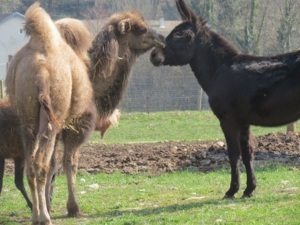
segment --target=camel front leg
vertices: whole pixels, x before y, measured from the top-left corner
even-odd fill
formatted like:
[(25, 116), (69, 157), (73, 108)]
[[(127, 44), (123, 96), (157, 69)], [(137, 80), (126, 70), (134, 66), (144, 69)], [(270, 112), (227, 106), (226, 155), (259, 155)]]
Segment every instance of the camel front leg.
[(239, 136), (239, 130), (237, 124), (234, 123), (234, 121), (228, 120), (223, 120), (225, 121), (221, 121), (221, 126), (224, 133), (227, 144), (229, 161), (230, 161), (231, 171), (231, 181), (229, 190), (225, 193), (224, 199), (233, 199), (235, 194), (237, 193), (240, 187), (240, 172), (239, 168), (240, 162), (240, 144), (238, 140)]
[(87, 141), (91, 134), (94, 130), (96, 121), (96, 112), (94, 108), (90, 108), (92, 109), (83, 114), (77, 121), (73, 126), (74, 129), (67, 129), (63, 131), (62, 135), (64, 146), (64, 153), (63, 164), (67, 177), (69, 194), (67, 204), (68, 216), (74, 217), (83, 215), (81, 214), (75, 195), (75, 188), (76, 176), (78, 164), (79, 148)]

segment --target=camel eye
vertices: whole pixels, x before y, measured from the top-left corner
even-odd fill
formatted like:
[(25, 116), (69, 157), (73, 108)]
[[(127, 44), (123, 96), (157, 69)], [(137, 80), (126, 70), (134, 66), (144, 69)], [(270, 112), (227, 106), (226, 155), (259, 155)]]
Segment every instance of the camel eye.
[(139, 34), (142, 35), (146, 33), (147, 33), (147, 29), (145, 28), (140, 28), (138, 31)]

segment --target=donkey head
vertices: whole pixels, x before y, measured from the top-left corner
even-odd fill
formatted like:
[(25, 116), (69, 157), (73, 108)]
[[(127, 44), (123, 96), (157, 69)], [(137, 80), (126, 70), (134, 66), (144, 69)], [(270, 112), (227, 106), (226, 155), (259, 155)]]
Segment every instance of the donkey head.
[(150, 59), (154, 66), (169, 65), (184, 65), (189, 63), (194, 56), (195, 46), (195, 38), (199, 32), (203, 31), (204, 27), (204, 23), (199, 17), (198, 18), (183, 0), (176, 0), (177, 8), (182, 18), (183, 22), (174, 28), (171, 32), (166, 39), (166, 48), (157, 47), (152, 51)]

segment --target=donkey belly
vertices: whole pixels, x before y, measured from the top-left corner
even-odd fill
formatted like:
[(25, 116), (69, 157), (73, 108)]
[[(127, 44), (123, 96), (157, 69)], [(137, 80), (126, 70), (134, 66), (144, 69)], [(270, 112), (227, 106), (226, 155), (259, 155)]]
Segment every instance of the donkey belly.
[(296, 89), (291, 88), (288, 91), (283, 89), (277, 90), (270, 95), (271, 96), (266, 96), (265, 100), (262, 100), (259, 104), (255, 105), (252, 104), (252, 109), (248, 119), (250, 124), (254, 125), (267, 126), (279, 126), (287, 124), (295, 121), (300, 118), (300, 89), (296, 90)]

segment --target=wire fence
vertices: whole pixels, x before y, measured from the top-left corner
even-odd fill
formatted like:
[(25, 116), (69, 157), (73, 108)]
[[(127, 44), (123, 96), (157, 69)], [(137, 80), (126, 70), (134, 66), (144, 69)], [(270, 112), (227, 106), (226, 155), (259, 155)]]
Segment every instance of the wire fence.
[[(137, 62), (133, 69), (125, 95), (119, 107), (124, 112), (146, 112), (169, 111), (192, 110), (200, 110), (209, 109), (209, 106), (206, 94), (202, 90), (191, 70), (189, 66), (177, 67), (155, 67), (149, 62), (150, 53), (141, 57)], [(5, 92), (4, 81), (1, 81), (0, 94), (1, 99), (5, 96)]]
[(147, 54), (138, 61), (133, 70), (127, 90), (124, 99), (121, 104), (122, 111), (129, 112), (148, 112), (165, 111), (188, 110), (198, 110), (209, 109), (207, 97), (200, 87), (189, 66), (179, 67), (154, 67), (149, 61), (150, 56)]

